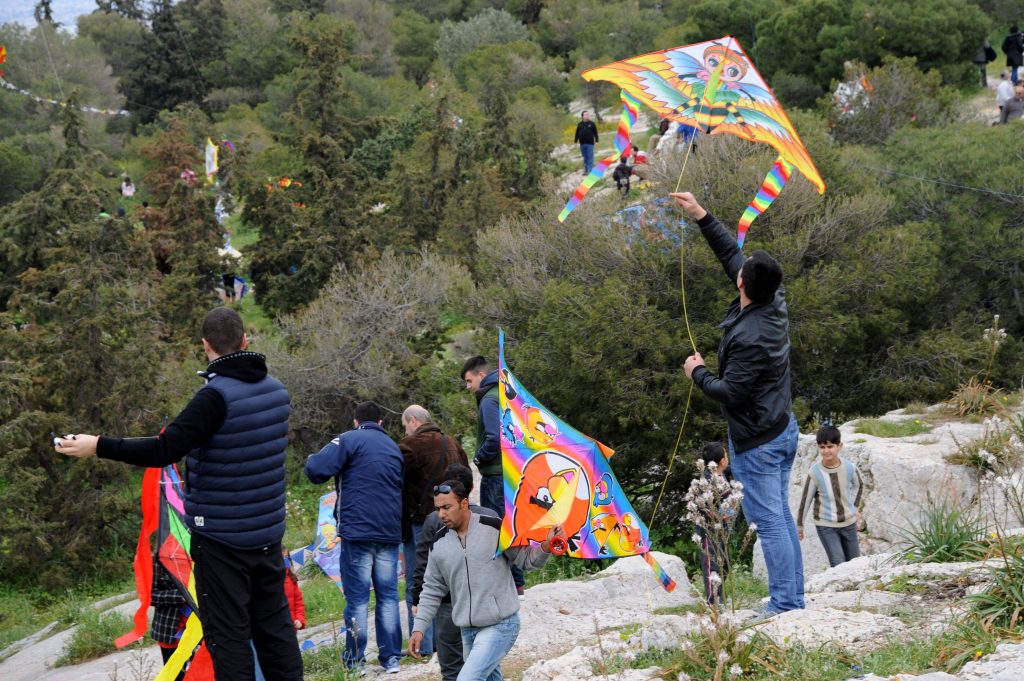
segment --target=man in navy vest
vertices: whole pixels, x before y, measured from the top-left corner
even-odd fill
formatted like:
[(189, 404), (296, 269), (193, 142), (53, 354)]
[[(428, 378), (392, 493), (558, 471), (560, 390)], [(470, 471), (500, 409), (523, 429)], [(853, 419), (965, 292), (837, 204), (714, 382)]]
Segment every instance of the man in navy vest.
[(336, 437), (318, 453), (310, 456), (304, 469), (312, 483), (322, 483), (334, 477), (338, 495), (335, 512), (341, 545), (340, 568), (345, 599), (346, 647), (343, 658), (349, 669), (362, 669), (365, 664), (370, 588), (372, 582), (376, 600), (375, 621), (380, 662), (387, 673), (398, 673), (402, 651), (402, 636), (398, 602), (398, 558), (402, 543), (402, 521), (404, 457), (398, 446), (381, 427), (382, 419), (380, 407), (372, 402), (362, 402), (355, 407), (354, 429)]
[(157, 437), (115, 438), (81, 434), (55, 441), (56, 451), (74, 457), (94, 456), (146, 467), (162, 467), (187, 457), (186, 521), (189, 525), (199, 608), (205, 639), (218, 681), (251, 681), (254, 677), (254, 659), (250, 642), (255, 646), (261, 667), (267, 678), (300, 681), (303, 675), (302, 661), (284, 589), (281, 543), (285, 527), (285, 459), (291, 398), (283, 385), (268, 373), (264, 355), (246, 351), (247, 341), (242, 320), (236, 311), (222, 306), (207, 313), (202, 325), (203, 347), (210, 362), (202, 376), (207, 381), (183, 410)]

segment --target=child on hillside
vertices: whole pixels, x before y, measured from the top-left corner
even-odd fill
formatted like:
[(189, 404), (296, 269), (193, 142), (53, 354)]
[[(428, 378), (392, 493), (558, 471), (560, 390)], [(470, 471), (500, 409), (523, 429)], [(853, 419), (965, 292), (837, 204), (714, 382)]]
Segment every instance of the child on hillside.
[(843, 446), (839, 429), (829, 424), (820, 428), (816, 438), (821, 459), (813, 464), (805, 482), (797, 518), (798, 537), (804, 539), (803, 520), (808, 507), (813, 507), (812, 522), (825, 549), (831, 568), (860, 556), (857, 535), (857, 524), (861, 519), (860, 509), (863, 493), (863, 483), (860, 475), (853, 463), (839, 456)]
[(622, 191), (622, 197), (624, 198), (629, 194), (630, 188), (630, 180), (633, 170), (629, 163), (630, 158), (628, 154), (624, 154), (621, 158), (613, 173), (613, 178), (616, 184), (616, 189)]
[[(723, 510), (727, 504), (720, 505), (720, 514), (716, 517), (705, 519), (710, 527), (720, 523), (721, 529), (708, 532), (701, 526), (697, 525), (697, 534), (700, 539), (701, 565), (707, 602), (711, 605), (721, 605), (723, 601), (723, 583), (728, 573), (728, 543), (733, 512)], [(712, 442), (704, 445), (700, 453), (700, 457), (706, 465), (703, 475), (705, 479), (710, 481), (714, 475), (724, 475), (729, 463), (727, 451), (721, 442)], [(724, 502), (730, 492), (725, 492), (720, 501)]]

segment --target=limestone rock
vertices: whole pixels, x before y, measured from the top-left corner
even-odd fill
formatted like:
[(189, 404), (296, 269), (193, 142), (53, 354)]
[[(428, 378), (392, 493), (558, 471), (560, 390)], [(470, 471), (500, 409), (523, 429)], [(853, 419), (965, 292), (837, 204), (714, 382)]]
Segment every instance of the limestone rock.
[(797, 610), (782, 613), (756, 626), (758, 630), (782, 646), (789, 647), (797, 643), (813, 648), (824, 643), (833, 642), (851, 650), (862, 649), (868, 644), (876, 644), (879, 639), (904, 633), (907, 627), (896, 618), (867, 612), (849, 612), (832, 608)]
[(1024, 644), (1020, 643), (998, 645), (995, 652), (978, 660), (967, 663), (960, 672), (959, 676), (962, 681), (1020, 681), (1024, 676)]

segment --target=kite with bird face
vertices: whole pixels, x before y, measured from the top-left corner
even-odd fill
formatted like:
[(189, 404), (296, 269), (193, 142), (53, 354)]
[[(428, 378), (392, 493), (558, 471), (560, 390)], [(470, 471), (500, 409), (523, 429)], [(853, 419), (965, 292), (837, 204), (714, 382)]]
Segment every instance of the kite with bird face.
[(545, 541), (552, 526), (563, 525), (568, 545), (567, 556), (588, 559), (643, 555), (665, 588), (671, 591), (675, 584), (651, 556), (647, 528), (639, 519), (610, 468), (611, 449), (574, 429), (542, 406), (518, 381), (506, 367), (501, 333), (499, 344), (499, 411), (502, 425), (500, 432), (506, 510), (500, 534), (499, 551), (515, 546), (528, 546)]
[(748, 226), (773, 200), (794, 169), (804, 175), (820, 192), (824, 192), (825, 185), (802, 141), (782, 107), (736, 39), (729, 35), (719, 39), (665, 50), (627, 59), (585, 71), (582, 75), (587, 81), (606, 81), (614, 83), (633, 99), (652, 109), (662, 117), (699, 129), (706, 134), (732, 134), (752, 142), (767, 144), (777, 151), (779, 159), (741, 221), (738, 240), (741, 246)]

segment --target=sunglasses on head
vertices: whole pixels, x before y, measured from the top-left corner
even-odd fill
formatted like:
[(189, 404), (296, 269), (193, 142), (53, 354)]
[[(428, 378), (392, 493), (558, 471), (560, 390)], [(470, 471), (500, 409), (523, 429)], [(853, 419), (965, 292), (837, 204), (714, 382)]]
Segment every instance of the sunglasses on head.
[(442, 484), (433, 486), (433, 495), (443, 494), (447, 494), (453, 492), (452, 486), (448, 484)]

